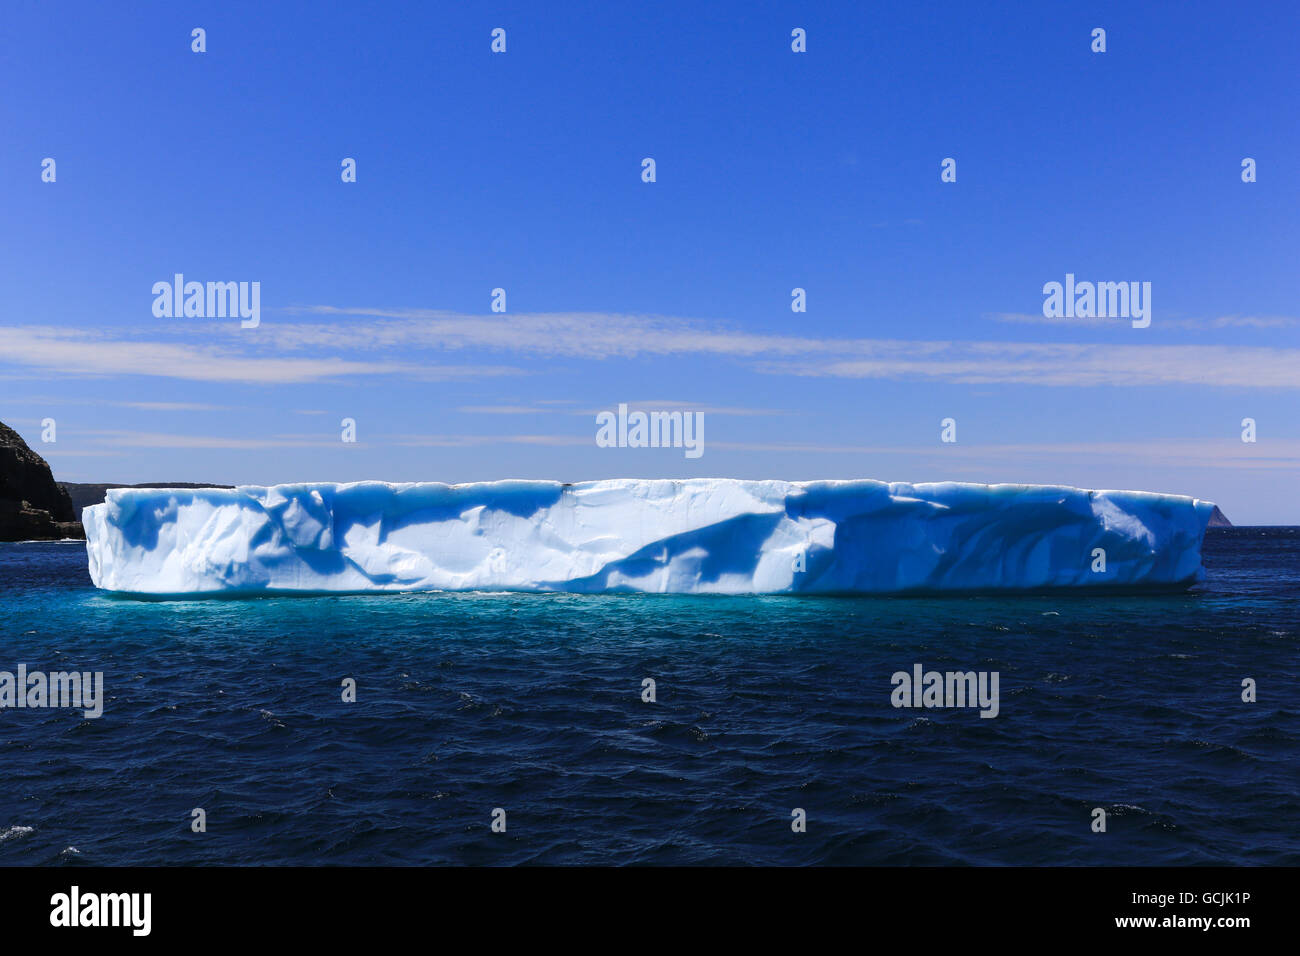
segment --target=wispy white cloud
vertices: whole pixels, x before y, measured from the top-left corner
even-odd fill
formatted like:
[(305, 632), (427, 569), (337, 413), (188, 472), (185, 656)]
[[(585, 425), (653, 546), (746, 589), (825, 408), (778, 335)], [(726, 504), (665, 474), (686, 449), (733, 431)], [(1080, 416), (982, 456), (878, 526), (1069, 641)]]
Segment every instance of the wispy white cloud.
[[(625, 402), (631, 410), (662, 411), (679, 410), (721, 416), (760, 417), (792, 414), (788, 411), (781, 409), (710, 404), (683, 400), (652, 399), (650, 400), (633, 400)], [(598, 412), (612, 409), (618, 402), (602, 408), (574, 411), (580, 415), (593, 415)]]
[[(793, 440), (722, 441), (711, 439), (706, 444), (707, 455), (753, 452), (789, 456), (790, 460), (804, 462), (811, 456), (828, 455), (860, 458), (869, 465), (866, 472), (885, 477), (897, 476), (899, 468), (922, 468), (929, 477), (951, 475), (1006, 475), (1011, 467), (1022, 474), (1031, 469), (1048, 476), (1040, 480), (1068, 481), (1081, 462), (1124, 462), (1127, 467), (1167, 469), (1182, 475), (1193, 469), (1295, 473), (1300, 467), (1300, 439), (1271, 439), (1250, 445), (1228, 437), (1032, 443), (977, 443), (913, 445), (864, 444)], [(52, 462), (86, 457), (131, 460), (133, 451), (144, 448), (234, 451), (279, 451), (298, 448), (340, 448), (338, 438), (309, 434), (288, 434), (263, 438), (118, 430), (82, 431), (45, 450)], [(402, 433), (370, 436), (366, 442), (348, 446), (349, 450), (389, 447), (430, 448), (475, 448), (495, 445), (595, 449), (594, 434), (515, 433), (502, 435)], [(653, 451), (648, 450), (643, 462), (650, 464)]]
[[(632, 410), (643, 410), (696, 412), (721, 416), (768, 416), (789, 414), (786, 410), (709, 404), (700, 402), (661, 399), (657, 400), (621, 400)], [(470, 405), (457, 407), (456, 411), (471, 414), (506, 415), (558, 414), (568, 415), (591, 416), (611, 410), (621, 402), (615, 401), (601, 408), (583, 408), (577, 409), (558, 407), (552, 402), (539, 401), (532, 404)]]
[(547, 414), (553, 414), (557, 412), (556, 408), (525, 405), (468, 405), (457, 407), (456, 411), (469, 414), (504, 415)]
[(262, 438), (192, 434), (174, 434), (121, 429), (81, 430), (63, 439), (61, 447), (73, 446), (83, 440), (92, 445), (110, 446), (120, 448), (170, 448), (248, 450), (276, 449), (310, 447), (337, 447), (341, 444), (337, 436), (325, 437), (318, 435), (281, 435)]
[[(941, 445), (896, 445), (772, 440), (754, 441), (707, 441), (707, 451), (751, 451), (799, 454), (832, 454), (904, 457), (933, 462), (960, 460), (1004, 465), (1009, 462), (1081, 460), (1140, 462), (1155, 465), (1294, 470), (1300, 466), (1300, 439), (1272, 439), (1262, 443), (1248, 443), (1218, 436), (1209, 438), (1149, 439), (1138, 441), (1086, 441), (1071, 443), (966, 443)], [(372, 436), (373, 444), (413, 447), (473, 447), (491, 445), (520, 445), (595, 448), (594, 435), (522, 433), (496, 435), (478, 434), (402, 434)], [(303, 444), (338, 444), (312, 440)]]
[(3, 404), (10, 405), (62, 406), (103, 406), (150, 411), (231, 411), (240, 410), (239, 406), (230, 406), (205, 403), (177, 402), (161, 402), (116, 400), (104, 397), (88, 398), (78, 398), (66, 396), (37, 396), (6, 398)]
[(1215, 330), (1233, 328), (1277, 329), (1300, 327), (1300, 318), (1285, 316), (1230, 315), (1211, 318), (1164, 319), (1159, 323), (1161, 327), (1197, 330)]
[[(729, 358), (766, 374), (821, 377), (914, 380), (981, 385), (1097, 386), (1170, 385), (1291, 389), (1300, 387), (1300, 349), (1238, 345), (1176, 345), (1151, 342), (1144, 334), (1122, 343), (1102, 344), (825, 338), (763, 334), (678, 318), (597, 313), (553, 313), (487, 317), (421, 310), (346, 310), (321, 306), (303, 310), (335, 317), (334, 322), (266, 322), (255, 331), (214, 323), (186, 326), (192, 336), (217, 337), (217, 341), (179, 343), (46, 327), (0, 327), (0, 364), (29, 366), (67, 375), (113, 376), (148, 375), (195, 381), (294, 384), (379, 377), (421, 380), (470, 380), (481, 377), (529, 374), (525, 368), (494, 364), (445, 364), (447, 351), (502, 352), (535, 359), (597, 360), (699, 356)], [(481, 414), (516, 414), (522, 403), (463, 407)], [(773, 410), (714, 407), (714, 414), (774, 414)]]
[(708, 441), (707, 448), (712, 451), (724, 450), (811, 454), (851, 454), (875, 456), (905, 456), (914, 460), (937, 462), (960, 460), (1004, 466), (1009, 462), (1058, 461), (1078, 462), (1082, 460), (1138, 462), (1151, 465), (1294, 470), (1300, 466), (1300, 439), (1275, 439), (1262, 444), (1216, 437), (1203, 439), (1154, 439), (1138, 441), (1117, 441), (1062, 443), (964, 443), (939, 446), (842, 444), (834, 443), (766, 441), (748, 442)]
[[(313, 348), (369, 350), (401, 348), (424, 348), (432, 350), (478, 349), (539, 355), (597, 359), (689, 354), (710, 354), (742, 357), (768, 354), (787, 355), (826, 352), (828, 340), (748, 333), (738, 329), (679, 318), (616, 313), (536, 313), (499, 316), (470, 315), (436, 310), (402, 309), (345, 309), (327, 306), (309, 306), (286, 311), (369, 321), (268, 323), (259, 329), (271, 343), (288, 351)], [(210, 326), (230, 334), (229, 327)]]
[(388, 437), (379, 440), (403, 447), (471, 447), (502, 444), (514, 444), (565, 447), (594, 446), (594, 438), (587, 436), (534, 434), (488, 435), (430, 435), (408, 434)]
[(1061, 327), (1112, 327), (1116, 328), (1131, 327), (1131, 319), (1108, 317), (1083, 317), (1045, 316), (1040, 313), (992, 312), (982, 315), (986, 319), (1005, 324), (1038, 325)]
[(236, 382), (256, 384), (296, 384), (339, 380), (359, 376), (396, 376), (427, 380), (460, 380), (491, 375), (522, 374), (522, 370), (498, 366), (438, 366), (395, 361), (361, 361), (336, 356), (292, 357), (274, 354), (276, 349), (245, 331), (244, 351), (229, 345), (216, 346), (112, 337), (105, 332), (35, 326), (0, 328), (0, 342), (4, 342), (0, 363), (28, 366), (67, 376), (147, 376), (206, 382)]
[(1101, 344), (820, 338), (758, 334), (678, 318), (597, 313), (555, 313), (500, 317), (471, 316), (432, 311), (388, 310), (343, 310), (321, 306), (308, 311), (339, 315), (377, 317), (379, 321), (338, 325), (297, 324), (277, 326), (273, 333), (287, 350), (328, 342), (338, 345), (364, 339), (372, 346), (481, 349), (547, 356), (560, 355), (591, 359), (695, 355), (723, 356), (750, 361), (757, 370), (772, 374), (861, 378), (919, 379), (968, 384), (1030, 384), (1063, 386), (1180, 384), (1243, 387), (1300, 388), (1300, 349), (1229, 345)]
[(870, 379), (917, 379), (962, 384), (1011, 384), (1053, 386), (1139, 386), (1182, 385), (1222, 387), (1294, 389), (1300, 387), (1300, 349), (1212, 345), (1166, 345), (1054, 344), (1005, 342), (881, 343), (866, 356), (797, 362), (764, 363), (760, 369), (773, 374)]
[[(1279, 329), (1300, 327), (1300, 318), (1289, 316), (1226, 315), (1217, 317), (1185, 318), (1170, 318), (1160, 317), (1152, 321), (1151, 330), (1169, 329), (1207, 331), (1244, 328), (1263, 329)], [(1047, 317), (1040, 313), (990, 312), (982, 316), (998, 323), (1066, 327), (1101, 327), (1130, 328), (1131, 319), (1107, 317)]]

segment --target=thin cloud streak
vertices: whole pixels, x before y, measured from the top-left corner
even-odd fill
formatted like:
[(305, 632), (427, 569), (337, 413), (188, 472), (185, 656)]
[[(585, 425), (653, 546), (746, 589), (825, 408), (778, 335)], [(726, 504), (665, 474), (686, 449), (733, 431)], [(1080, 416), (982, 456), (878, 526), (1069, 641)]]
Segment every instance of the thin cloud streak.
[[(1154, 320), (1151, 326), (1152, 330), (1168, 329), (1199, 330), (1203, 331), (1236, 328), (1275, 329), (1300, 327), (1300, 318), (1283, 316), (1227, 315), (1211, 318), (1161, 318)], [(985, 318), (998, 323), (1064, 327), (1104, 327), (1129, 328), (1131, 320), (1126, 318), (1045, 316), (1038, 313), (992, 312), (983, 314)]]
[(356, 339), (405, 347), (476, 348), (530, 354), (596, 358), (705, 354), (755, 360), (754, 369), (769, 374), (830, 377), (940, 380), (960, 384), (1031, 384), (1061, 386), (1132, 385), (1204, 385), (1230, 387), (1300, 388), (1300, 349), (1228, 345), (1092, 344), (874, 339), (824, 339), (754, 334), (723, 329), (709, 329), (682, 319), (597, 313), (535, 314), (505, 318), (459, 315), (435, 311), (387, 310), (344, 310), (320, 306), (310, 310), (330, 314), (392, 316), (389, 321), (357, 327), (308, 324), (276, 327), (280, 342), (290, 349), (324, 341), (358, 346)]
[(614, 410), (618, 404), (626, 404), (630, 410), (695, 412), (719, 416), (770, 416), (792, 414), (786, 410), (713, 405), (682, 400), (624, 401), (613, 401), (605, 407), (575, 409), (559, 407), (554, 403), (539, 402), (535, 405), (517, 404), (458, 406), (455, 411), (468, 414), (513, 415), (556, 414), (591, 417), (603, 412)]
[[(0, 339), (4, 348), (0, 362), (33, 367), (69, 376), (146, 376), (206, 382), (234, 382), (265, 385), (300, 384), (340, 380), (355, 376), (398, 376), (423, 380), (457, 380), (492, 375), (523, 374), (523, 370), (504, 367), (432, 366), (395, 362), (366, 362), (333, 357), (305, 358), (266, 358), (243, 354), (229, 347), (211, 347), (132, 339), (112, 339), (98, 332), (40, 327), (0, 327)], [(250, 346), (265, 354), (267, 343), (246, 333)]]
[[(194, 381), (260, 384), (300, 384), (380, 376), (420, 381), (471, 380), (479, 377), (532, 374), (539, 370), (500, 365), (453, 365), (413, 362), (413, 355), (472, 349), (541, 358), (566, 357), (587, 360), (721, 356), (737, 359), (759, 373), (788, 376), (931, 381), (973, 385), (1008, 384), (1075, 387), (1176, 385), (1292, 389), (1300, 387), (1300, 349), (1234, 345), (1102, 344), (813, 338), (748, 333), (679, 319), (590, 313), (538, 314), (497, 318), (438, 312), (313, 309), (335, 315), (402, 316), (398, 318), (336, 324), (267, 322), (256, 330), (213, 324), (188, 326), (192, 335), (222, 335), (218, 344), (189, 344), (109, 337), (100, 332), (32, 327), (0, 327), (5, 350), (0, 362), (34, 367), (65, 375), (110, 376), (146, 375)], [(386, 352), (366, 361), (354, 356)], [(716, 414), (745, 414), (717, 409)]]
[(770, 374), (867, 379), (919, 379), (971, 385), (1008, 384), (1079, 387), (1181, 385), (1222, 387), (1295, 389), (1300, 386), (1300, 349), (1210, 345), (1171, 345), (1047, 344), (1004, 342), (955, 342), (928, 349), (925, 359), (916, 358), (893, 344), (879, 349), (873, 357), (810, 363), (767, 363), (759, 369)]
[[(341, 443), (337, 437), (329, 438), (309, 435), (256, 438), (146, 432), (127, 430), (87, 430), (69, 436), (60, 443), (66, 446), (72, 445), (85, 435), (93, 444), (135, 448), (170, 448), (250, 450), (316, 447), (338, 447)], [(356, 442), (352, 447), (360, 447), (363, 442)]]
[[(1012, 460), (1057, 459), (1077, 460), (1080, 456), (1102, 460), (1140, 460), (1149, 464), (1235, 468), (1295, 470), (1300, 464), (1300, 440), (1280, 439), (1261, 444), (1248, 444), (1218, 437), (1203, 439), (1175, 439), (1122, 442), (955, 444), (942, 447), (909, 445), (861, 445), (806, 442), (782, 442), (706, 441), (706, 451), (749, 451), (800, 454), (896, 455), (918, 457), (931, 461), (960, 460), (1004, 464)], [(499, 444), (517, 444), (562, 447), (595, 447), (594, 436), (527, 434), (487, 435), (403, 435), (376, 437), (375, 445), (392, 444), (410, 447), (470, 447)], [(657, 450), (645, 449), (651, 455)]]
[(310, 314), (382, 319), (362, 324), (278, 323), (264, 326), (267, 335), (286, 350), (320, 347), (362, 349), (422, 347), (441, 350), (478, 349), (594, 359), (698, 353), (737, 356), (813, 354), (829, 351), (832, 344), (825, 340), (758, 334), (678, 318), (615, 313), (534, 313), (492, 317), (435, 310), (345, 309), (327, 306), (313, 306), (287, 310)]
[(30, 397), (6, 398), (3, 404), (45, 406), (49, 405), (100, 406), (127, 408), (146, 411), (233, 411), (244, 410), (239, 406), (232, 406), (203, 403), (146, 401), (124, 401), (98, 397), (93, 399), (73, 398), (62, 396), (34, 396)]

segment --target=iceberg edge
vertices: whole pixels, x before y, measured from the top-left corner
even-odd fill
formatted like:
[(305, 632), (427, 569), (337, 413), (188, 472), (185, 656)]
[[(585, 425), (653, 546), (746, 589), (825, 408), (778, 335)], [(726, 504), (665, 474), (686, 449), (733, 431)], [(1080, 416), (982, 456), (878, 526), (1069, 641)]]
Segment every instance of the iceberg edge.
[(1135, 491), (1094, 491), (1055, 485), (884, 482), (871, 480), (781, 481), (703, 479), (617, 479), (572, 483), (519, 480), (458, 484), (361, 482), (184, 489), (118, 488), (83, 512), (90, 577), (98, 589), (139, 597), (199, 597), (452, 590), (752, 594), (911, 594), (1059, 590), (1182, 590), (1204, 579), (1200, 547), (1215, 504), (1191, 497)]

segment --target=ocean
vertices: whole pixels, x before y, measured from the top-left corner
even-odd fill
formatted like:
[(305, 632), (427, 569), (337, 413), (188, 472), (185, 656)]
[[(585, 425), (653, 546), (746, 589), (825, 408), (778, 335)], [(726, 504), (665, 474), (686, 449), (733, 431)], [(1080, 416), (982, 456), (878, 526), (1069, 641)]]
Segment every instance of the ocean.
[[(104, 702), (98, 719), (69, 708), (0, 709), (0, 865), (323, 864), (700, 864), (1069, 865), (1300, 864), (1300, 528), (1233, 528), (1207, 532), (1205, 586), (1182, 595), (871, 598), (426, 594), (149, 602), (109, 597), (91, 587), (82, 543), (0, 544), (0, 670), (103, 672)], [(923, 670), (997, 672), (1001, 703), (991, 720), (974, 708), (895, 708), (891, 674)], [(1242, 701), (1245, 679), (1255, 681), (1257, 701)], [(345, 680), (355, 680), (356, 702), (343, 701)], [(1093, 832), (1096, 809), (1105, 811), (1106, 831)]]

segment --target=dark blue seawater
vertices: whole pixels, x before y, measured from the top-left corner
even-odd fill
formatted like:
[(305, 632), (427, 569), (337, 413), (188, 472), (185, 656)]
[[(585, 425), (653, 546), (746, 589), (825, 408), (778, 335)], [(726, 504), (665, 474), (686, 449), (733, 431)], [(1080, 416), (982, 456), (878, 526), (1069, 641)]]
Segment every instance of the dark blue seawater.
[[(70, 710), (0, 710), (0, 863), (118, 864), (741, 863), (798, 864), (1300, 864), (1300, 528), (1241, 528), (1208, 533), (1206, 587), (1189, 595), (894, 599), (439, 594), (149, 603), (105, 597), (91, 588), (80, 544), (0, 544), (0, 669), (104, 671), (106, 705), (97, 721)], [(999, 671), (1002, 711), (894, 709), (890, 675), (918, 663), (927, 669)], [(1093, 807), (1110, 812), (1107, 833), (1090, 832)], [(192, 808), (207, 811), (207, 833), (190, 832)], [(341, 702), (343, 678), (358, 681), (358, 702)], [(1258, 682), (1258, 703), (1242, 703), (1242, 679)], [(807, 810), (807, 833), (791, 832), (791, 810)], [(491, 812), (506, 809), (507, 832), (491, 832)], [(640, 699), (645, 677), (657, 681), (657, 703)]]

